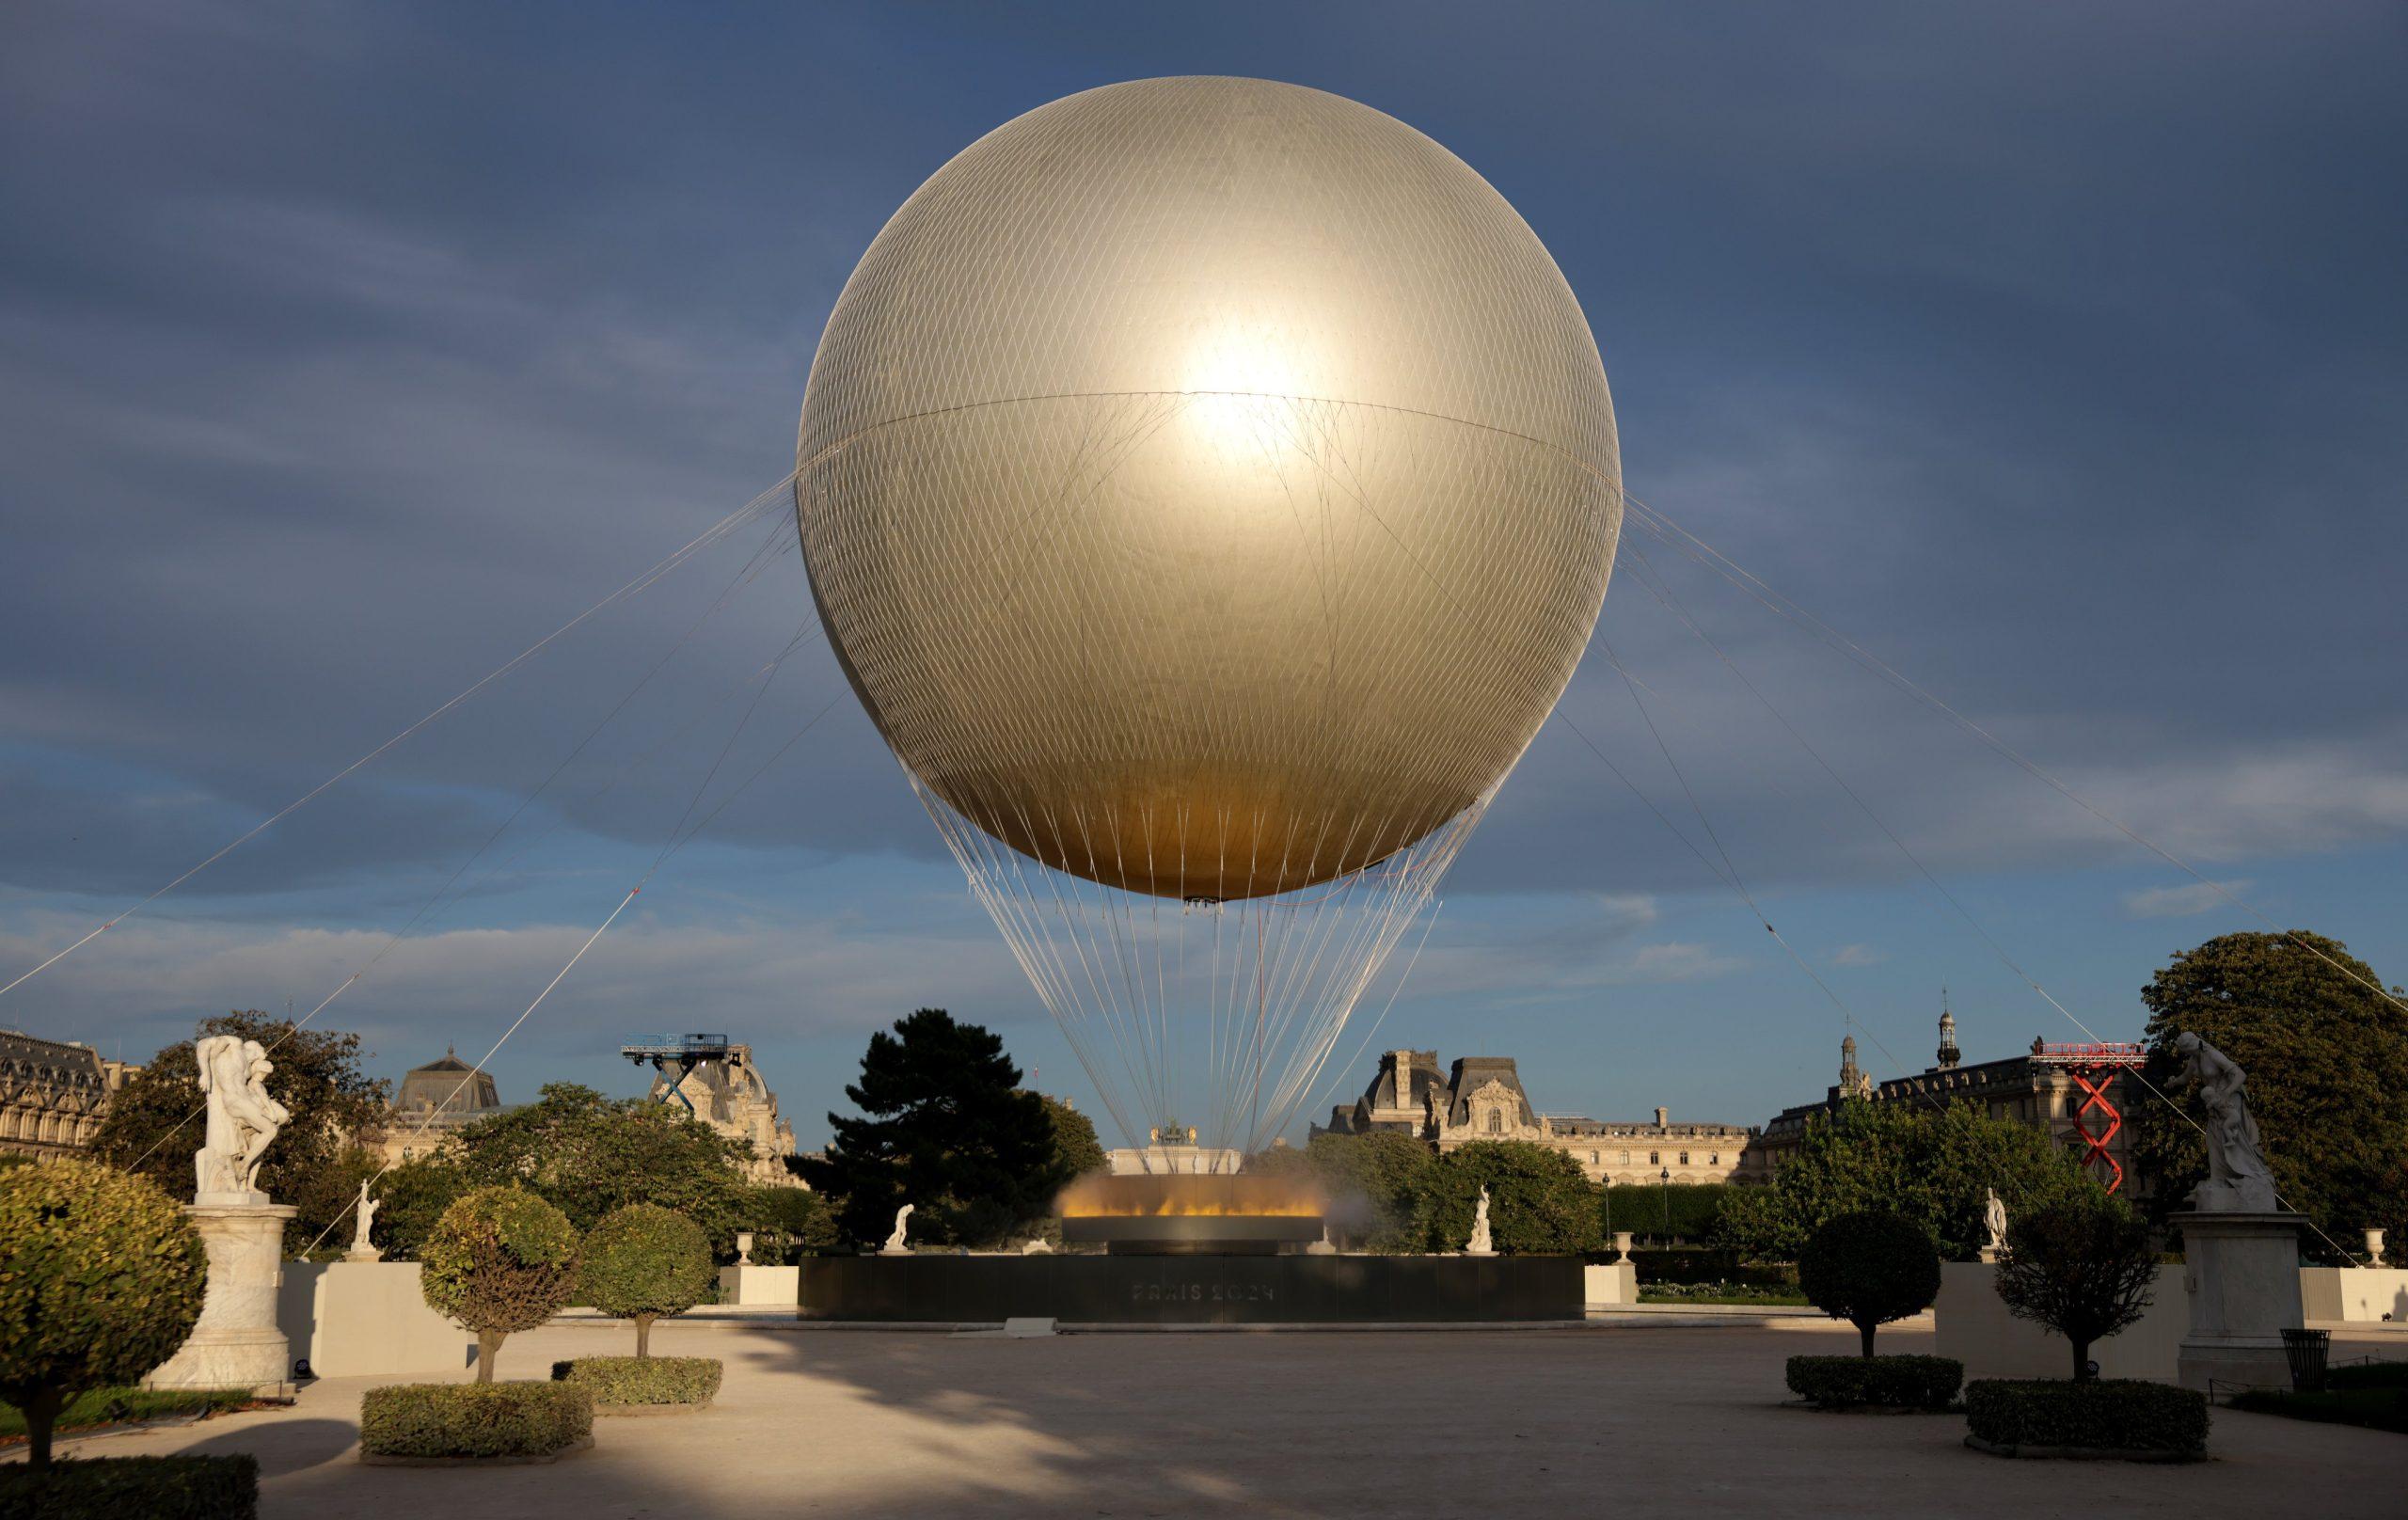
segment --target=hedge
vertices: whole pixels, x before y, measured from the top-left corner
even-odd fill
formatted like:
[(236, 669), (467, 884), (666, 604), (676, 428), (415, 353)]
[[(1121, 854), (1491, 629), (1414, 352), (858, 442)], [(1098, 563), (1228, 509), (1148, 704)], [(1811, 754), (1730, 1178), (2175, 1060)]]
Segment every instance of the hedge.
[(59, 1462), (44, 1472), (18, 1465), (0, 1465), (0, 1520), (251, 1520), (257, 1513), (259, 1470), (256, 1458), (248, 1454), (131, 1457)]
[(712, 1401), (721, 1383), (722, 1363), (717, 1358), (594, 1356), (553, 1363), (552, 1379), (587, 1389), (597, 1406), (706, 1404)]
[(1708, 1248), (1662, 1249), (1640, 1247), (1630, 1253), (1636, 1277), (1642, 1283), (1674, 1283), (1729, 1282), (1751, 1286), (1795, 1288), (1798, 1279), (1794, 1266), (1741, 1263), (1735, 1252)]
[(461, 1458), (545, 1456), (575, 1446), (591, 1437), (594, 1399), (587, 1387), (568, 1383), (516, 1382), (489, 1384), (400, 1385), (370, 1389), (359, 1418), (361, 1452), (373, 1456)]
[(1965, 1407), (1971, 1435), (1997, 1446), (2083, 1449), (2203, 1455), (2210, 1421), (2208, 1401), (2202, 1393), (2171, 1385), (2131, 1380), (2055, 1381), (1978, 1380), (1965, 1386)]
[(1786, 1379), (1789, 1389), (1818, 1408), (1834, 1410), (1864, 1406), (1902, 1407), (1934, 1411), (1945, 1411), (1963, 1382), (1963, 1364), (1956, 1359), (1924, 1355), (1840, 1356), (1829, 1355), (1797, 1355), (1787, 1359)]
[(2233, 1408), (2318, 1422), (2345, 1424), (2408, 1434), (2408, 1388), (2363, 1386), (2352, 1388), (2329, 1388), (2324, 1392), (2305, 1393), (2253, 1388), (2235, 1395), (2229, 1402)]
[(1601, 1190), (1601, 1226), (1609, 1232), (1632, 1232), (1641, 1239), (1660, 1242), (1677, 1238), (1701, 1243), (1710, 1236), (1731, 1185), (1722, 1183), (1656, 1184), (1609, 1185)]
[(2387, 1388), (2408, 1390), (2408, 1362), (2375, 1362), (2367, 1364), (2329, 1368), (2325, 1384), (2330, 1390), (2338, 1391)]

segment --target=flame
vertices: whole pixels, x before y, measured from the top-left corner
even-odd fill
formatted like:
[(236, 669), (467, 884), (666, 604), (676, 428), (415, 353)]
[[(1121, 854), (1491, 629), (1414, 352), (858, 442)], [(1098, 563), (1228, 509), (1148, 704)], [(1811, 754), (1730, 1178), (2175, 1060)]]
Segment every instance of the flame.
[(1076, 1180), (1060, 1195), (1056, 1205), (1063, 1217), (1152, 1217), (1170, 1216), (1316, 1217), (1323, 1213), (1327, 1199), (1310, 1180), (1287, 1176), (1178, 1175), (1088, 1176)]

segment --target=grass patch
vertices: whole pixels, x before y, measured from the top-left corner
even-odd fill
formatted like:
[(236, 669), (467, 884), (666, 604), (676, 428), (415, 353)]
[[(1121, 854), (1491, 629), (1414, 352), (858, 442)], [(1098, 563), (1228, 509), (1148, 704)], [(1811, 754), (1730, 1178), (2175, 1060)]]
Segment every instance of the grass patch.
[(2343, 1424), (2408, 1434), (2408, 1389), (2379, 1387), (2334, 1388), (2317, 1394), (2254, 1389), (2236, 1395), (2230, 1401), (2231, 1408), (2318, 1422)]
[[(85, 1428), (230, 1410), (253, 1401), (247, 1390), (155, 1390), (129, 1387), (88, 1389), (66, 1402), (55, 1426), (58, 1434)], [(0, 1402), (0, 1441), (24, 1440), (28, 1433), (22, 1412), (13, 1405)]]

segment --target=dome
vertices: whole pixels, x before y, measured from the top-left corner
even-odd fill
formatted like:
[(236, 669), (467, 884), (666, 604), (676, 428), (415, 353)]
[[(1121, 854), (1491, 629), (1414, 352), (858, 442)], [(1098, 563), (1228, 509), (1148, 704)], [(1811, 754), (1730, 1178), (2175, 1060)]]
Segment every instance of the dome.
[(1487, 794), (1515, 762), (1573, 673), (1602, 601), (1620, 524), (1619, 461), (1608, 382), (1579, 306), (1536, 235), (1480, 176), (1427, 136), (1369, 107), (1320, 91), (1259, 80), (1174, 77), (1104, 87), (1043, 105), (971, 145), (912, 194), (865, 252), (831, 314), (805, 392), (795, 491), (804, 553), (822, 622), (854, 688), (900, 761), (943, 803), (1023, 854), (1090, 879), (1169, 897), (1244, 899), (1328, 880), (1412, 845)]

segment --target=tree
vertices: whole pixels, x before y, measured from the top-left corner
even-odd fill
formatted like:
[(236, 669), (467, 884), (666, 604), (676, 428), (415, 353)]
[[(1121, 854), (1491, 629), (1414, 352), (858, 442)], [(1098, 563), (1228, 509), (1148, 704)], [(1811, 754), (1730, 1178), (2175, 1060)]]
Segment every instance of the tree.
[(1676, 1240), (1702, 1243), (1715, 1237), (1715, 1229), (1726, 1196), (1742, 1190), (1726, 1183), (1645, 1183), (1604, 1187), (1601, 1220), (1608, 1233), (1626, 1232), (1668, 1244)]
[(2075, 1381), (2090, 1380), (2090, 1345), (2137, 1322), (2149, 1305), (2158, 1264), (2148, 1225), (2119, 1198), (2102, 1195), (2072, 1199), (2011, 1218), (1995, 1277), (1995, 1290), (2014, 1316), (2047, 1326), (2070, 1341)]
[(1092, 1121), (1066, 1100), (1040, 1094), (1053, 1132), (1054, 1161), (1067, 1179), (1109, 1169), (1109, 1159)]
[(710, 1243), (696, 1223), (672, 1211), (646, 1203), (624, 1207), (604, 1217), (587, 1235), (580, 1251), (579, 1286), (587, 1303), (608, 1315), (634, 1319), (638, 1358), (649, 1357), (649, 1333), (657, 1318), (680, 1314), (701, 1301), (715, 1285)]
[[(521, 1186), (558, 1208), (578, 1230), (591, 1229), (609, 1212), (634, 1203), (655, 1203), (685, 1215), (703, 1228), (716, 1254), (732, 1255), (734, 1232), (750, 1225), (744, 1207), (752, 1188), (744, 1171), (752, 1153), (744, 1142), (721, 1135), (677, 1105), (642, 1099), (613, 1100), (574, 1083), (542, 1086), (536, 1102), (475, 1120), (423, 1163), (405, 1164), (387, 1178), (405, 1200), (449, 1191), (455, 1196), (478, 1186)], [(388, 1216), (391, 1244), (406, 1250), (413, 1216)], [(410, 1166), (423, 1164), (423, 1171), (404, 1179)]]
[[(202, 1020), (198, 1036), (228, 1035), (260, 1041), (275, 1069), (265, 1080), (266, 1091), (294, 1116), (262, 1156), (258, 1184), (274, 1199), (299, 1211), (285, 1227), (285, 1249), (296, 1256), (324, 1234), (335, 1251), (348, 1243), (348, 1233), (333, 1228), (355, 1200), (358, 1182), (376, 1168), (364, 1145), (375, 1139), (387, 1118), (390, 1085), (359, 1070), (360, 1038), (356, 1034), (312, 1029), (255, 1010)], [(198, 1089), (194, 1040), (183, 1040), (163, 1049), (114, 1096), (92, 1144), (92, 1158), (148, 1178), (172, 1198), (189, 1199), (194, 1191), (193, 1155), (202, 1143), (206, 1102)]]
[(2180, 1209), (2207, 1169), (2195, 1120), (2203, 1116), (2174, 1043), (2182, 1033), (2196, 1033), (2245, 1070), (2249, 1101), (2281, 1196), (2337, 1241), (2348, 1241), (2368, 1227), (2408, 1234), (2408, 1110), (2398, 1096), (2408, 1089), (2408, 1011), (2378, 990), (2381, 979), (2340, 942), (2307, 931), (2226, 934), (2175, 956), (2140, 993), (2149, 1012), (2147, 1080), (2182, 1106), (2180, 1114), (2151, 1099), (2135, 1112), (2135, 1153), (2154, 1187), (2149, 1205), (2154, 1218)]
[(957, 1022), (944, 1010), (923, 1008), (872, 1037), (862, 1063), (862, 1078), (845, 1091), (866, 1117), (829, 1115), (834, 1136), (824, 1158), (804, 1158), (796, 1167), (814, 1188), (836, 1199), (844, 1235), (855, 1242), (883, 1240), (900, 1205), (912, 1203), (914, 1232), (934, 1242), (985, 1244), (1003, 1239), (1042, 1218), (1069, 1177), (1055, 1148), (1055, 1132), (1042, 1098), (1018, 1088), (1022, 1074), (1005, 1053), (999, 1037), (978, 1025)]
[(1325, 1211), (1332, 1235), (1354, 1249), (1384, 1253), (1404, 1253), (1423, 1249), (1427, 1233), (1424, 1215), (1436, 1178), (1438, 1160), (1425, 1142), (1390, 1131), (1358, 1134), (1315, 1134), (1303, 1153), (1303, 1165), (1319, 1181), (1326, 1196)]
[(540, 1327), (567, 1302), (577, 1281), (578, 1235), (562, 1212), (531, 1192), (515, 1187), (486, 1187), (466, 1194), (446, 1210), (422, 1251), (422, 1295), (429, 1306), (479, 1337), (478, 1383), (492, 1383), (495, 1360), (508, 1334)]
[(1492, 1238), (1497, 1249), (1507, 1254), (1594, 1252), (1602, 1245), (1598, 1191), (1567, 1153), (1526, 1141), (1479, 1141), (1438, 1157), (1430, 1175), (1420, 1214), (1425, 1250), (1460, 1251), (1473, 1229), (1479, 1194), (1483, 1186), (1490, 1192)]
[(207, 1261), (198, 1232), (165, 1193), (146, 1180), (71, 1157), (45, 1164), (0, 1168), (0, 1396), (24, 1413), (30, 1440), (30, 1466), (49, 1467), (55, 1421), (67, 1398), (90, 1388), (134, 1384), (170, 1357), (190, 1334), (203, 1305)]
[(742, 1207), (747, 1229), (755, 1236), (752, 1255), (754, 1263), (765, 1266), (791, 1264), (803, 1256), (828, 1254), (841, 1243), (835, 1221), (823, 1197), (804, 1187), (787, 1185), (758, 1186), (750, 1191)]
[(1920, 1225), (1946, 1259), (1973, 1260), (1988, 1236), (1982, 1214), (1986, 1190), (1995, 1188), (2012, 1210), (2023, 1211), (2099, 1190), (2071, 1155), (2036, 1126), (1990, 1116), (1971, 1103), (1926, 1104), (1916, 1099), (1846, 1101), (1831, 1116), (1812, 1117), (1799, 1146), (1781, 1162), (1769, 1185), (1727, 1189), (1714, 1226), (1715, 1243), (1758, 1260), (1794, 1260), (1816, 1227), (1838, 1215), (1873, 1210), (1900, 1213)]
[(1880, 1210), (1835, 1215), (1814, 1230), (1798, 1259), (1800, 1288), (1809, 1301), (1833, 1318), (1848, 1320), (1861, 1331), (1862, 1356), (1872, 1358), (1877, 1326), (1922, 1311), (1935, 1301), (1941, 1285), (1940, 1257), (1923, 1226), (1899, 1214)]

